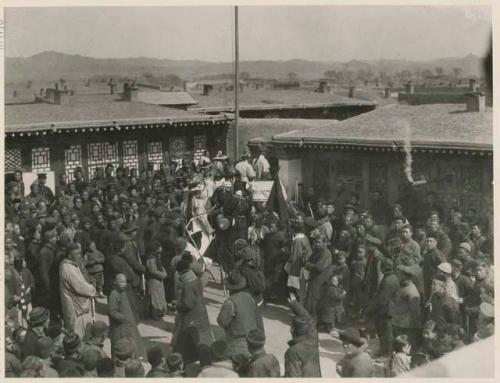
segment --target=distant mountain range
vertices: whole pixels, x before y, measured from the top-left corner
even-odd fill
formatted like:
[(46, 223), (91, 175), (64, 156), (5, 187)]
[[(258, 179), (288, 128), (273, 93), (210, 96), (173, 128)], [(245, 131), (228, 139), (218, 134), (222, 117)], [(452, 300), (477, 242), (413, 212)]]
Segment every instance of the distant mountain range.
[[(62, 77), (66, 79), (84, 79), (94, 76), (139, 77), (146, 73), (158, 76), (169, 74), (174, 74), (185, 80), (191, 81), (208, 76), (215, 76), (232, 72), (234, 65), (230, 62), (210, 62), (195, 60), (180, 60), (160, 59), (144, 57), (130, 58), (96, 58), (78, 55), (71, 55), (50, 51), (46, 51), (29, 57), (5, 57), (5, 84), (21, 81), (53, 81)], [(348, 62), (325, 62), (296, 59), (283, 61), (240, 61), (240, 72), (247, 72), (251, 77), (274, 78), (287, 78), (291, 72), (304, 80), (322, 78), (326, 71), (337, 71), (344, 70), (356, 72), (361, 70), (370, 71), (376, 76), (383, 72), (390, 75), (406, 70), (413, 71), (431, 70), (434, 74), (437, 67), (442, 68), (443, 74), (452, 74), (454, 68), (459, 68), (461, 77), (475, 76), (479, 78), (482, 74), (482, 59), (472, 54), (462, 57), (442, 58), (424, 62), (403, 60), (352, 60)]]

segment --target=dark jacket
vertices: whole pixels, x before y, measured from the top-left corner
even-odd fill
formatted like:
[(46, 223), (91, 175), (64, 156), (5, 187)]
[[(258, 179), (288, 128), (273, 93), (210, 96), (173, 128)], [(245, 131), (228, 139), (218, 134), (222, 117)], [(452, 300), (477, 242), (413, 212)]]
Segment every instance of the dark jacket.
[(250, 265), (247, 263), (238, 267), (238, 269), (242, 275), (246, 278), (247, 282), (247, 289), (254, 298), (257, 304), (262, 300), (262, 296), (265, 290), (266, 284), (265, 278), (264, 274), (255, 267)]
[(60, 307), (59, 288), (59, 260), (56, 254), (56, 246), (46, 242), (42, 247), (39, 253), (38, 260), (38, 267), (34, 275), (35, 281), (35, 288), (33, 297), (35, 306), (42, 306), (50, 309), (56, 307)]
[(105, 259), (104, 254), (97, 250), (94, 252), (88, 252), (86, 253), (87, 259), (86, 265), (87, 271), (91, 274), (102, 272), (104, 268), (103, 265), (105, 261)]
[(268, 354), (263, 350), (252, 357), (247, 375), (247, 377), (280, 377), (280, 369), (279, 362), (273, 354)]
[(233, 294), (228, 298), (225, 301), (217, 317), (217, 324), (225, 330), (227, 335), (231, 337), (245, 337), (248, 332), (257, 328), (256, 317), (255, 313), (256, 307), (255, 301), (249, 293), (245, 291), (240, 291)]
[(206, 344), (208, 345), (212, 343), (212, 335), (208, 315), (203, 296), (203, 290), (201, 282), (196, 276), (192, 270), (189, 271), (179, 276), (179, 280), (176, 286), (175, 296), (176, 298), (176, 306), (175, 329), (171, 344), (179, 353), (183, 342), (179, 341), (179, 337), (185, 332), (190, 331), (196, 331), (197, 340), (199, 344)]
[(321, 377), (321, 373), (319, 355), (319, 349), (317, 340), (306, 335), (302, 335), (288, 342), (289, 347), (285, 354), (285, 377)]
[(145, 356), (145, 352), (141, 337), (138, 330), (137, 323), (137, 318), (134, 312), (133, 312), (126, 292), (117, 289), (113, 289), (110, 294), (108, 300), (108, 312), (110, 327), (110, 338), (113, 351), (113, 344), (123, 338), (128, 338), (134, 346), (135, 354), (136, 357)]
[(378, 290), (373, 299), (371, 304), (368, 309), (368, 314), (372, 314), (374, 316), (378, 319), (386, 318), (390, 316), (390, 302), (394, 300), (399, 291), (399, 280), (397, 276), (394, 272), (390, 272), (384, 276), (380, 283)]

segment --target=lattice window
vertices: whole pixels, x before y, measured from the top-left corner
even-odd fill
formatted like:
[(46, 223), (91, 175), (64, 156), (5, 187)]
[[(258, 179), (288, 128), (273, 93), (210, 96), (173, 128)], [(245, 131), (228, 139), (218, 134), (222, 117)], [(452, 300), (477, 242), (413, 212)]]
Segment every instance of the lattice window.
[(150, 162), (154, 163), (154, 170), (159, 170), (161, 162), (163, 162), (163, 155), (162, 142), (149, 142), (148, 145), (148, 162)]
[(197, 160), (202, 156), (205, 151), (207, 147), (207, 139), (205, 135), (195, 135), (194, 138), (194, 159)]
[(171, 137), (169, 141), (169, 152), (173, 154), (181, 154), (185, 152), (187, 147), (186, 139), (185, 135), (180, 137)]
[(38, 147), (36, 148), (32, 148), (32, 172), (38, 173), (43, 172), (48, 172), (51, 170), (50, 165), (50, 147)]
[(71, 145), (70, 147), (65, 149), (65, 171), (69, 181), (74, 181), (74, 172), (75, 168), (82, 165), (82, 150), (81, 145)]
[(12, 172), (22, 167), (22, 156), (21, 149), (6, 149), (5, 154), (5, 171), (8, 172)]
[(136, 140), (132, 140), (130, 141), (123, 141), (123, 164), (124, 166), (129, 168), (130, 169), (134, 168), (138, 169), (138, 159), (139, 161), (138, 152), (138, 144)]
[(100, 142), (94, 143), (88, 143), (88, 175), (95, 175), (95, 167), (104, 167), (110, 162), (115, 168), (119, 166), (118, 147), (118, 143)]

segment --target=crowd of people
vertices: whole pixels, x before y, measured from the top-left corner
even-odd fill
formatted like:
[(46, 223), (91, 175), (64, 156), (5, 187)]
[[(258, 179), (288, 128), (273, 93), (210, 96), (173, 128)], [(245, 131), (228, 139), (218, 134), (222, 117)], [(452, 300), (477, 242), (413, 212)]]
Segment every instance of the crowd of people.
[[(220, 152), (211, 160), (207, 153), (195, 161), (164, 163), (156, 171), (152, 162), (143, 173), (109, 164), (86, 177), (81, 167), (76, 168), (71, 182), (64, 173), (58, 176), (54, 193), (46, 184), (46, 174), (40, 174), (32, 185), (24, 185), (20, 170), (7, 182), (5, 204), (5, 355), (7, 376), (36, 377), (144, 377), (321, 377), (318, 332), (326, 332), (343, 343), (346, 356), (335, 366), (340, 377), (372, 377), (376, 359), (384, 363), (386, 376), (395, 376), (494, 333), (493, 238), (481, 217), (467, 218), (456, 208), (445, 214), (439, 205), (422, 208), (423, 222), (412, 222), (400, 205), (387, 206), (378, 191), (369, 209), (361, 209), (356, 198), (342, 203), (317, 198), (312, 188), (283, 203), (286, 211), (252, 198), (252, 180), (275, 180), (276, 169), (262, 153), (253, 161), (247, 153), (234, 165)], [(282, 367), (275, 355), (266, 352), (265, 305), (270, 302), (284, 304), (292, 310), (291, 335)], [(146, 346), (137, 326), (143, 318), (160, 322), (165, 315), (175, 315), (175, 327), (170, 344)], [(222, 286), (226, 294), (215, 323), (210, 323), (203, 291), (213, 276), (213, 264), (217, 263), (223, 271)], [(97, 299), (104, 299), (108, 323), (96, 319)], [(378, 353), (368, 350), (370, 339), (378, 339)], [(103, 349), (106, 337), (112, 342), (110, 355)]]

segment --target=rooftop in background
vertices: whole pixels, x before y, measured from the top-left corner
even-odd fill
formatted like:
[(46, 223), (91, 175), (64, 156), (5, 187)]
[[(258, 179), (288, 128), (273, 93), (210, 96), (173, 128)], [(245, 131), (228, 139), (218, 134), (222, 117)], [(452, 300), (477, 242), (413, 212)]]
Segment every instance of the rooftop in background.
[[(395, 142), (399, 143), (409, 139), (412, 145), (418, 147), (436, 147), (464, 149), (480, 149), (493, 150), (493, 117), (492, 108), (487, 107), (484, 112), (467, 112), (464, 104), (444, 104), (411, 106), (407, 105), (393, 104), (354, 117), (340, 122), (308, 121), (307, 125), (310, 129), (300, 131), (296, 130), (274, 136), (271, 142), (282, 143), (332, 143), (360, 145), (392, 146)], [(305, 124), (300, 120), (288, 120), (290, 129), (298, 128), (303, 129)], [(281, 122), (272, 120), (266, 121), (258, 120), (264, 124), (273, 124)], [(407, 131), (411, 132), (408, 137)], [(315, 127), (311, 126), (317, 123)]]
[(155, 105), (176, 106), (185, 106), (196, 105), (197, 101), (194, 100), (189, 93), (180, 91), (161, 91), (149, 90), (147, 91), (139, 90), (138, 95), (138, 101), (147, 104)]
[[(239, 94), (241, 109), (260, 108), (289, 107), (318, 106), (330, 106), (337, 105), (341, 106), (354, 105), (374, 105), (375, 102), (345, 97), (330, 93), (320, 93), (310, 89), (292, 89), (284, 90), (261, 88), (257, 90), (248, 88), (244, 88)], [(208, 96), (198, 92), (191, 92), (191, 95), (198, 101), (199, 105), (195, 110), (214, 109), (220, 108), (226, 110), (234, 108), (234, 92), (230, 90), (220, 90), (214, 89)]]
[(41, 102), (37, 103), (10, 105), (5, 105), (5, 123), (7, 132), (17, 132), (48, 129), (53, 125), (60, 127), (80, 127), (84, 125), (95, 126), (106, 124), (112, 125), (116, 122), (141, 121), (145, 123), (157, 121), (206, 121), (226, 118), (222, 116), (211, 116), (160, 106), (147, 104), (140, 102), (134, 102), (120, 101), (120, 95), (106, 95), (102, 94), (96, 95), (78, 95), (68, 96), (68, 104), (58, 105)]

